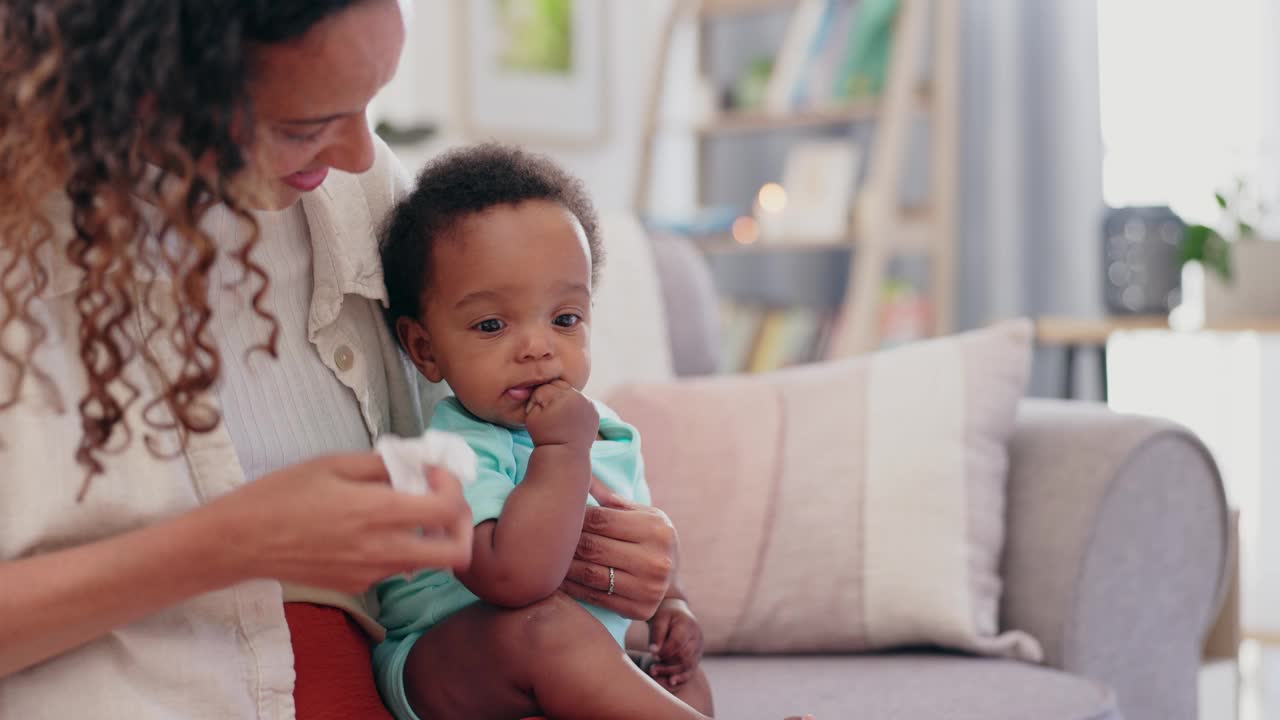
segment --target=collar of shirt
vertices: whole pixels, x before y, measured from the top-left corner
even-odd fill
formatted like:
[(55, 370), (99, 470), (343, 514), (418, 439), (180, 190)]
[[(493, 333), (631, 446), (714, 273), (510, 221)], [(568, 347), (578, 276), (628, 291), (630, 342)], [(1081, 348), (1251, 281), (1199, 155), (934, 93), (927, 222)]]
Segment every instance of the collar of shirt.
[[(343, 173), (333, 173), (332, 179), (314, 192), (304, 195), (302, 201), (312, 237), (313, 251), (314, 286), (307, 329), (313, 342), (321, 329), (333, 323), (341, 312), (343, 297), (348, 294), (358, 295), (385, 306), (388, 302), (377, 246), (376, 223), (370, 212), (370, 202), (365, 193), (378, 189), (376, 182), (364, 183), (373, 187), (361, 187), (361, 177)], [(388, 207), (397, 199), (394, 187), (385, 187), (383, 196), (376, 199), (379, 207)]]
[[(309, 318), (309, 334), (313, 334), (339, 317), (344, 294), (354, 294), (386, 305), (387, 299), (377, 247), (376, 226), (370, 207), (389, 208), (408, 187), (408, 178), (385, 144), (378, 143), (378, 157), (373, 170), (359, 176), (337, 171), (318, 189), (303, 196), (302, 201), (313, 242), (315, 283)], [(66, 250), (72, 236), (70, 200), (63, 194), (58, 193), (46, 199), (43, 210), (45, 218), (53, 218), (53, 237), (37, 252), (37, 260), (46, 272), (47, 281), (41, 297), (50, 298), (72, 292), (82, 284), (83, 272), (68, 259)]]

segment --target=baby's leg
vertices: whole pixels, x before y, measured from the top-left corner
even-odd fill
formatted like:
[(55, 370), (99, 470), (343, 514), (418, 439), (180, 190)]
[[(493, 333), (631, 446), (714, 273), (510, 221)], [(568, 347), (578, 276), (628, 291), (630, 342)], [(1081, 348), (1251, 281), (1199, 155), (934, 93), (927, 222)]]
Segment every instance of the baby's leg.
[(516, 717), (544, 713), (558, 720), (580, 718), (614, 719), (645, 718), (700, 719), (704, 717), (677, 700), (637, 669), (599, 622), (574, 601), (560, 595), (521, 610), (503, 610), (479, 604), (463, 610), (422, 637), (412, 650), (405, 669), (406, 691), (413, 709), (425, 720), (445, 720), (452, 718)]
[(703, 716), (662, 688), (630, 660), (602, 625), (579, 604), (560, 594), (522, 610), (504, 610), (477, 603), (430, 630), (415, 644), (405, 668), (406, 692), (412, 707), (423, 720), (479, 719), (492, 717), (511, 718), (543, 713), (558, 720), (707, 720)]
[[(708, 716), (714, 716), (714, 707), (709, 678), (701, 667), (697, 667), (682, 684), (673, 687), (669, 683), (667, 677), (655, 678), (659, 685), (698, 711)], [(652, 653), (639, 651), (629, 651), (629, 655), (645, 674), (651, 677), (656, 658)]]
[(700, 712), (709, 716), (714, 715), (712, 694), (709, 679), (700, 667), (693, 671), (688, 680), (679, 685), (668, 689), (672, 694)]

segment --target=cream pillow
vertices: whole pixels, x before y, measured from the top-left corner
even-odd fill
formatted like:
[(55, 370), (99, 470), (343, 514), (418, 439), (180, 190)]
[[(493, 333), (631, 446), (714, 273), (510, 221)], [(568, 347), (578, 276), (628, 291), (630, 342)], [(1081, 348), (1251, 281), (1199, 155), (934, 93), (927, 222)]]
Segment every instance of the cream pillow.
[(924, 342), (854, 360), (754, 376), (735, 376), (615, 388), (606, 401), (641, 432), (648, 478), (655, 504), (670, 514), (682, 538), (681, 577), (704, 627), (708, 651), (748, 653), (858, 651), (913, 646), (937, 646), (981, 654), (1039, 661), (1042, 649), (1029, 634), (997, 627), (1001, 583), (998, 566), (1003, 544), (1008, 437), (1029, 376), (1031, 324), (1018, 320), (966, 335)]
[(600, 219), (600, 236), (604, 245), (605, 272), (593, 295), (592, 324), (592, 373), (585, 392), (598, 398), (624, 380), (639, 382), (665, 382), (674, 377), (674, 373), (660, 276), (648, 235), (635, 217), (624, 213), (603, 213)]

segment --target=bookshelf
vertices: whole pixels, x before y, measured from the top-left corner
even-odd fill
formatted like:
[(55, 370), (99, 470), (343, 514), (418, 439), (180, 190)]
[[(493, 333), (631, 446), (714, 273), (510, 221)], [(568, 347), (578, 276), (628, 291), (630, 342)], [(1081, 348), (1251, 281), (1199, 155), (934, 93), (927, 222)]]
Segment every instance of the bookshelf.
[[(764, 311), (755, 335), (757, 344), (770, 333), (770, 319), (789, 313), (815, 311), (821, 315), (820, 328), (796, 361), (848, 357), (906, 339), (893, 326), (908, 314), (925, 336), (948, 333), (953, 326), (957, 145), (958, 0), (899, 0), (892, 22), (883, 85), (877, 94), (783, 109), (768, 101), (758, 108), (719, 110), (688, 128), (696, 147), (699, 196), (705, 195), (708, 173), (707, 147), (725, 139), (805, 137), (806, 133), (855, 136), (859, 128), (871, 127), (863, 148), (864, 174), (852, 197), (848, 231), (844, 242), (774, 241), (743, 245), (726, 235), (698, 239), (727, 304), (753, 304)], [(717, 24), (769, 13), (786, 15), (789, 26), (812, 21), (819, 9), (842, 3), (853, 6), (870, 0), (676, 0), (664, 25), (650, 87), (634, 206), (641, 215), (646, 211), (661, 100), (669, 70), (672, 36), (692, 22), (701, 45), (699, 74), (709, 74), (708, 34)], [(905, 199), (901, 191), (914, 159), (925, 163), (922, 197)], [(918, 280), (920, 295), (905, 309), (898, 303), (904, 274)], [(735, 369), (761, 369), (766, 363), (748, 360)], [(928, 136), (921, 151), (917, 127), (925, 128)], [(732, 316), (726, 322), (726, 335), (735, 335)], [(783, 65), (784, 47), (779, 49), (775, 70)], [(808, 318), (800, 324), (811, 330)]]
[(723, 112), (698, 126), (698, 132), (703, 135), (712, 135), (726, 133), (744, 133), (845, 125), (858, 121), (874, 119), (878, 113), (878, 103), (865, 101), (854, 103), (846, 107), (818, 109), (785, 114), (763, 111), (749, 111)]
[[(877, 119), (882, 111), (882, 105), (877, 99), (856, 99), (838, 106), (807, 109), (783, 113), (762, 110), (721, 112), (697, 125), (697, 133), (704, 135), (762, 132), (837, 126)], [(916, 110), (927, 110), (931, 90), (927, 84), (920, 84), (916, 89)]]
[(791, 8), (797, 4), (798, 0), (703, 0), (696, 9), (699, 17), (703, 19), (711, 19)]

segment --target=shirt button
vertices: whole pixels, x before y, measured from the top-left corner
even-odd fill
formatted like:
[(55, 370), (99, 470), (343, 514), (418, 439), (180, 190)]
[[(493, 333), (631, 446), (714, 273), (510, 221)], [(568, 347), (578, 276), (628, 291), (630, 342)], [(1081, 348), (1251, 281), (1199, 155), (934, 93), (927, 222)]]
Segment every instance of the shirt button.
[(340, 372), (345, 372), (351, 369), (354, 364), (354, 354), (350, 347), (346, 345), (342, 345), (335, 349), (333, 358), (335, 365)]

